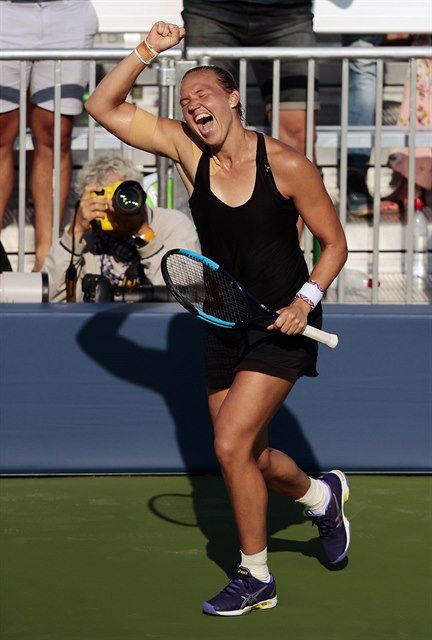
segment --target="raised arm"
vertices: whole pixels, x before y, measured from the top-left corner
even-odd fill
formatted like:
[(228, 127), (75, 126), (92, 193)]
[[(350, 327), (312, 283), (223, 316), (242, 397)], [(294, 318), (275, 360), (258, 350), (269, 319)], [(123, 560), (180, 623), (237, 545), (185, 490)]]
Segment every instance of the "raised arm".
[[(145, 41), (138, 45), (135, 51), (121, 61), (99, 84), (86, 102), (86, 110), (103, 126), (120, 139), (130, 145), (137, 146), (150, 152), (165, 155), (178, 161), (178, 139), (185, 136), (180, 122), (157, 117), (125, 101), (137, 78), (146, 68), (148, 63), (159, 53), (175, 46), (182, 40), (185, 34), (184, 28), (177, 25), (159, 21), (153, 25)], [(136, 144), (136, 128), (140, 129), (139, 144)]]

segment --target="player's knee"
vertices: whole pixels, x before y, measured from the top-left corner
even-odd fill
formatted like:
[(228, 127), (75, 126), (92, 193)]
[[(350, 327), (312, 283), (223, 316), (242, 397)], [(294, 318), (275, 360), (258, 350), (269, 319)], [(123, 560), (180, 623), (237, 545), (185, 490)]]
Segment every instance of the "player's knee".
[(268, 474), (270, 468), (269, 461), (266, 456), (260, 456), (257, 460), (257, 465), (260, 471), (265, 478)]
[(215, 453), (218, 460), (222, 468), (229, 467), (233, 462), (235, 455), (235, 448), (230, 438), (220, 435), (215, 437), (214, 446)]
[(261, 453), (256, 460), (258, 467), (266, 482), (271, 479), (271, 468), (270, 451), (271, 450), (267, 449)]
[(222, 469), (227, 470), (242, 465), (247, 457), (251, 455), (250, 449), (247, 445), (245, 441), (238, 438), (233, 438), (231, 429), (219, 430), (216, 434), (214, 442), (214, 448), (216, 456)]

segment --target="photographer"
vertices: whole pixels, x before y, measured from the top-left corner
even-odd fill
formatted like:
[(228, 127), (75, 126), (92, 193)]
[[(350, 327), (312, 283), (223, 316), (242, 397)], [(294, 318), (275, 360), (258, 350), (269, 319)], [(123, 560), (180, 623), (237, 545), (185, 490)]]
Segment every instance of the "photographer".
[(157, 286), (164, 285), (160, 267), (161, 258), (168, 249), (179, 247), (200, 251), (199, 241), (191, 220), (182, 212), (174, 209), (150, 208), (145, 203), (146, 195), (141, 186), (142, 176), (130, 162), (117, 155), (108, 154), (84, 165), (77, 175), (76, 192), (82, 194), (77, 206), (73, 222), (60, 238), (53, 244), (42, 268), (49, 276), (50, 302), (110, 300), (109, 294), (99, 295), (100, 291), (109, 289), (126, 291), (138, 286), (152, 285)]

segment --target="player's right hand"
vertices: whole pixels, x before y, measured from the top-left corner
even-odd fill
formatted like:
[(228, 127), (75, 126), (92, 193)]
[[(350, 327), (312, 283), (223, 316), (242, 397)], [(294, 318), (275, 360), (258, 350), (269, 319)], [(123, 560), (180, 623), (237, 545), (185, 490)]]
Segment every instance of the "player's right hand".
[(147, 43), (157, 52), (159, 53), (175, 46), (185, 37), (185, 28), (172, 23), (166, 23), (162, 21), (157, 21), (152, 27), (146, 39)]

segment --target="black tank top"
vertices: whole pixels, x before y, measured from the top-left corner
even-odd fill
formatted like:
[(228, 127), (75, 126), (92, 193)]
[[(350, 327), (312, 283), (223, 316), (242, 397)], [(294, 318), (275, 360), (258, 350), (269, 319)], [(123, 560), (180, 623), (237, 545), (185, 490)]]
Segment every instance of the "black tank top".
[(299, 243), (296, 223), (299, 215), (291, 199), (286, 199), (278, 190), (267, 158), (264, 136), (259, 132), (257, 142), (255, 186), (251, 198), (241, 206), (235, 207), (228, 206), (213, 194), (210, 188), (210, 150), (206, 147), (199, 161), (195, 178), (194, 190), (189, 201), (191, 211), (197, 230), (203, 254), (218, 263), (259, 299), (271, 307), (276, 308), (289, 304), (293, 299), (296, 293), (308, 278), (308, 270)]

